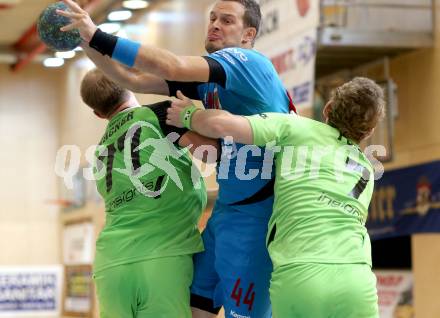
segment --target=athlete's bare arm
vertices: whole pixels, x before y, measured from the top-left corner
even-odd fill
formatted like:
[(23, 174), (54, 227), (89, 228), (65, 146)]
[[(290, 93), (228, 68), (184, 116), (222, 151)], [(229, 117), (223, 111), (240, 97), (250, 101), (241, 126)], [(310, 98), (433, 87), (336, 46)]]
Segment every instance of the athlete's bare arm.
[[(214, 139), (202, 136), (195, 132), (189, 131), (182, 136), (179, 141), (179, 144), (182, 148), (190, 146), (190, 151), (192, 155), (203, 162), (208, 163), (216, 163), (221, 150), (217, 139)], [(207, 151), (202, 151), (203, 149), (207, 149)], [(206, 148), (210, 146), (210, 149)]]
[[(138, 70), (152, 74), (166, 80), (175, 81), (200, 82), (208, 82), (209, 78), (209, 67), (208, 63), (203, 57), (197, 56), (178, 56), (171, 52), (151, 45), (142, 45), (139, 49), (136, 56), (135, 62), (133, 66)], [(72, 0), (63, 0), (70, 11), (57, 10), (57, 13), (70, 19), (72, 23), (60, 29), (63, 31), (78, 29), (82, 38), (86, 43), (90, 42), (93, 36), (98, 29), (91, 19), (88, 13)]]
[(201, 310), (197, 308), (191, 307), (192, 313), (192, 318), (213, 318), (217, 317), (217, 315), (210, 313), (206, 311)]
[(143, 73), (133, 68), (128, 68), (91, 48), (85, 44), (81, 46), (85, 52), (98, 68), (104, 72), (109, 78), (121, 86), (126, 88), (136, 93), (153, 94), (164, 95), (169, 96), (169, 90), (168, 85), (164, 79), (147, 73)]

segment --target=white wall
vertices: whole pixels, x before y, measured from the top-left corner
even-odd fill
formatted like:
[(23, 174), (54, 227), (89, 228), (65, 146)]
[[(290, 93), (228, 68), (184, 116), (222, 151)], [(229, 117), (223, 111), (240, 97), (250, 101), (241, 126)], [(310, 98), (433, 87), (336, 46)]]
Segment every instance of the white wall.
[(49, 70), (41, 66), (31, 65), (17, 74), (11, 73), (7, 65), (0, 65), (0, 231), (0, 265), (30, 265), (59, 263), (59, 255), (58, 210), (56, 206), (46, 204), (45, 200), (56, 199), (56, 179), (54, 173), (54, 162), (56, 150), (58, 145), (58, 116), (60, 108), (60, 82), (62, 71), (58, 70)]

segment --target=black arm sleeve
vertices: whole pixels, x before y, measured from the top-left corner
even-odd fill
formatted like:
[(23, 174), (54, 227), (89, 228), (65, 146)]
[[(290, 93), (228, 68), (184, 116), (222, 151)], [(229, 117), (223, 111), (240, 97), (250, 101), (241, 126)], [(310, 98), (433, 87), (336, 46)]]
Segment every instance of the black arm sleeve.
[(210, 71), (209, 74), (209, 82), (212, 83), (216, 83), (220, 85), (221, 87), (225, 88), (226, 82), (226, 73), (222, 65), (217, 61), (210, 57), (206, 56), (202, 57), (208, 62)]
[(184, 128), (180, 128), (166, 124), (167, 113), (167, 109), (171, 106), (171, 101), (163, 101), (161, 102), (155, 103), (150, 105), (146, 105), (143, 107), (147, 107), (151, 109), (155, 114), (159, 121), (159, 124), (161, 129), (166, 137), (169, 133), (174, 132), (178, 133), (180, 137), (173, 143), (177, 146), (180, 139), (185, 133), (189, 131), (188, 129)]
[(103, 55), (107, 55), (110, 57), (112, 57), (118, 38), (118, 37), (111, 34), (106, 33), (102, 31), (98, 28), (95, 32), (91, 39), (88, 46), (94, 49)]
[[(168, 85), (169, 91), (169, 96), (176, 96), (177, 91), (179, 90), (186, 96), (191, 99), (201, 100), (197, 88), (200, 85), (204, 83), (200, 82), (186, 82), (170, 81), (166, 81)], [(209, 57), (205, 56), (203, 58), (206, 60), (209, 66), (209, 83), (216, 83), (225, 89), (226, 81), (226, 74), (221, 64), (215, 60)]]
[(179, 90), (186, 96), (191, 99), (197, 100), (201, 99), (198, 92), (197, 87), (204, 83), (198, 82), (187, 82), (169, 81), (165, 81), (168, 85), (169, 91), (169, 96), (176, 96), (177, 91)]

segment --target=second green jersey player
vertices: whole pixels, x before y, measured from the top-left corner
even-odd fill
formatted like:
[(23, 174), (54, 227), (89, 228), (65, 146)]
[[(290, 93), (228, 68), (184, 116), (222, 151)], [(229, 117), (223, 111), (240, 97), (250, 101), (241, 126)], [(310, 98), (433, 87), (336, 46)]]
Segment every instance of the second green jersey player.
[[(190, 157), (176, 148), (168, 138), (163, 119), (166, 114), (166, 103), (159, 103), (141, 108), (132, 93), (119, 87), (108, 79), (99, 70), (93, 70), (84, 77), (81, 87), (81, 96), (97, 115), (109, 120), (106, 130), (97, 148), (96, 168), (97, 189), (105, 201), (106, 223), (96, 243), (96, 253), (94, 265), (94, 279), (96, 284), (101, 318), (191, 317), (189, 301), (193, 270), (192, 254), (202, 251), (203, 246), (197, 223), (206, 203), (206, 193), (204, 182), (194, 170)], [(182, 131), (171, 129), (171, 136)]]
[(246, 117), (233, 115), (221, 110), (198, 111), (185, 99), (175, 102), (168, 112), (168, 123), (179, 127), (186, 126), (203, 135), (215, 138), (230, 136), (237, 142), (269, 147), (275, 154), (276, 173), (274, 211), (270, 221), (267, 242), (269, 253), (274, 265), (271, 281), (270, 292), (274, 318), (377, 318), (378, 314), (376, 280), (371, 268), (371, 244), (365, 225), (374, 185), (374, 172), (370, 162), (357, 145), (371, 134), (384, 112), (384, 98), (382, 89), (368, 78), (356, 78), (336, 89), (324, 111), (325, 123), (294, 115), (267, 113)]

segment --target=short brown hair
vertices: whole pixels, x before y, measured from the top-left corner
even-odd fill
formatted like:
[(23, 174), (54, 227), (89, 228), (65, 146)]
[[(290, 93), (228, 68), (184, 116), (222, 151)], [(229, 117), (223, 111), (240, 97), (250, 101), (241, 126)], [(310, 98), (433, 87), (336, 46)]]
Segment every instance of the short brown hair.
[(257, 32), (256, 33), (258, 34), (260, 27), (262, 16), (260, 7), (258, 3), (254, 0), (220, 0), (223, 1), (230, 1), (237, 2), (243, 5), (245, 9), (244, 17), (243, 18), (244, 26), (247, 27), (251, 27), (255, 28)]
[(106, 117), (112, 114), (114, 110), (126, 100), (129, 92), (121, 87), (104, 75), (104, 73), (98, 69), (93, 69), (85, 75), (82, 81), (80, 90), (82, 99), (86, 104), (99, 114)]
[(373, 81), (367, 78), (357, 77), (352, 80), (335, 89), (332, 94), (331, 101), (331, 108), (328, 115), (328, 123), (338, 129), (344, 136), (357, 142), (362, 141), (371, 131), (384, 116), (385, 110), (385, 102), (383, 89)]

